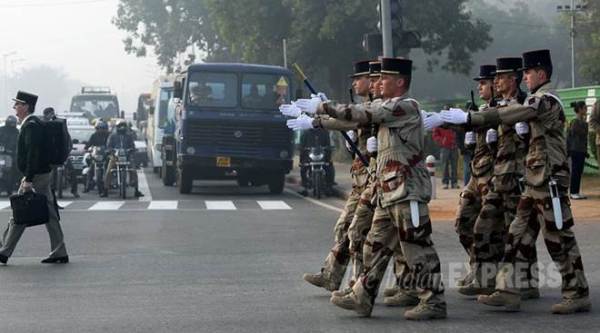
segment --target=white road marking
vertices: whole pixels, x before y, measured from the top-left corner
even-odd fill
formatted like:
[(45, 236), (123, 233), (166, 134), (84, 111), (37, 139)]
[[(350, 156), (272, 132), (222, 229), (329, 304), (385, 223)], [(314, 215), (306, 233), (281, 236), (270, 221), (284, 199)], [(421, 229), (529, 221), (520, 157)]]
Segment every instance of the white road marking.
[(207, 210), (235, 210), (237, 209), (233, 202), (231, 201), (205, 201)]
[(59, 206), (63, 207), (64, 208), (65, 208), (72, 204), (74, 202), (72, 201), (59, 201), (61, 200), (57, 201)]
[(303, 196), (291, 190), (287, 189), (284, 191), (295, 196), (301, 198), (314, 204), (325, 208), (328, 209), (341, 213), (343, 212), (343, 209), (327, 204), (311, 198)]
[(9, 207), (11, 206), (10, 201), (0, 201), (0, 209), (4, 209)]
[(260, 207), (264, 210), (291, 210), (292, 208), (283, 201), (257, 201)]
[(89, 210), (95, 211), (110, 210), (117, 210), (126, 203), (123, 201), (101, 201), (103, 202), (98, 202), (88, 209)]
[(144, 196), (139, 198), (139, 201), (152, 201), (152, 197), (150, 188), (149, 186), (144, 172), (143, 169), (139, 169), (141, 170), (137, 170), (138, 182), (138, 187), (140, 191), (144, 194)]
[(146, 208), (149, 210), (177, 210), (178, 205), (178, 201), (151, 201), (149, 206)]

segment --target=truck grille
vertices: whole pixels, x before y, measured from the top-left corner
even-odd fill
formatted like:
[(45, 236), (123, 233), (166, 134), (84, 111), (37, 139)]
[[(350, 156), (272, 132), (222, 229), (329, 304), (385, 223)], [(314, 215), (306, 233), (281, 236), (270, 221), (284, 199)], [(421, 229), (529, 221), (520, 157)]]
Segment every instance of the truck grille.
[(259, 155), (267, 147), (272, 147), (280, 149), (288, 149), (292, 141), (292, 132), (283, 124), (275, 125), (265, 125), (261, 123), (245, 124), (228, 124), (208, 122), (196, 122), (190, 121), (187, 125), (187, 130), (184, 135), (188, 145), (195, 146), (207, 146), (214, 149), (216, 154), (229, 155), (251, 155), (249, 156)]

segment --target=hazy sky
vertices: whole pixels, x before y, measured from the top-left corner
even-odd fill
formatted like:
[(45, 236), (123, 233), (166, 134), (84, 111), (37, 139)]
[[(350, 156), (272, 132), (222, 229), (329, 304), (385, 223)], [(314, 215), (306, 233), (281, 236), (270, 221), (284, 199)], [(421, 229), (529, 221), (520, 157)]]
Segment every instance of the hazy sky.
[(60, 68), (72, 79), (81, 81), (91, 85), (109, 86), (118, 93), (122, 109), (129, 112), (135, 108), (139, 94), (150, 90), (153, 80), (160, 74), (154, 57), (139, 58), (125, 53), (122, 40), (126, 35), (112, 24), (110, 19), (116, 15), (118, 0), (0, 0), (0, 71), (3, 71), (1, 55), (14, 51), (18, 53), (7, 58), (9, 73), (42, 64)]

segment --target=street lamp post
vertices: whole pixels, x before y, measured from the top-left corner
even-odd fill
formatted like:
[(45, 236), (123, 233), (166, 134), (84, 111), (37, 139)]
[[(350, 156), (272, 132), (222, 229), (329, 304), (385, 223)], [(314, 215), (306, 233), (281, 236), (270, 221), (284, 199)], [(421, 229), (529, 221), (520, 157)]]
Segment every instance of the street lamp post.
[(557, 11), (563, 13), (567, 13), (570, 17), (570, 31), (571, 53), (571, 87), (574, 88), (575, 86), (575, 37), (576, 33), (575, 26), (575, 17), (578, 12), (582, 12), (586, 10), (586, 5), (575, 5), (575, 0), (571, 0), (571, 5), (561, 5), (557, 6)]

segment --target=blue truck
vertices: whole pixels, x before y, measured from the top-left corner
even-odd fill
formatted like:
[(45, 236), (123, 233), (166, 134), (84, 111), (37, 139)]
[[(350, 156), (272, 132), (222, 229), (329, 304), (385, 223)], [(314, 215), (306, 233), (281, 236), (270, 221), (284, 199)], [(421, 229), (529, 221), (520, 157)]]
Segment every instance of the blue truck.
[(248, 64), (218, 63), (205, 63), (191, 65), (175, 79), (173, 97), (179, 101), (175, 112), (176, 182), (180, 193), (185, 194), (192, 192), (194, 180), (220, 180), (229, 179), (236, 180), (241, 187), (267, 185), (271, 193), (282, 193), (286, 176), (292, 168), (293, 150), (293, 132), (286, 127), (286, 118), (279, 113), (278, 106), (284, 103), (289, 103), (293, 89), (291, 71), (283, 67)]

